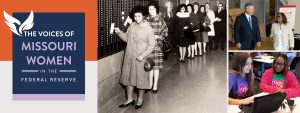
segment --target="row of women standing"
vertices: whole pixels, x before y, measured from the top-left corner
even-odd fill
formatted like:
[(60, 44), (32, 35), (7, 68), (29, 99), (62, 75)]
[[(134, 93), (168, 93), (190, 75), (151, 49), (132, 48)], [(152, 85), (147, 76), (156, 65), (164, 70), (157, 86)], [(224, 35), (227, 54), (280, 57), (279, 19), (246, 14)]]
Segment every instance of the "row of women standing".
[[(137, 6), (133, 9), (131, 18), (134, 20), (130, 25), (125, 33), (118, 28), (115, 28), (115, 31), (120, 38), (127, 43), (121, 75), (120, 79), (120, 83), (126, 87), (127, 100), (122, 104), (118, 107), (127, 107), (130, 105), (135, 105), (135, 108), (138, 109), (142, 106), (144, 102), (144, 98), (143, 96), (146, 90), (152, 89), (152, 92), (155, 93), (158, 91), (158, 81), (160, 69), (164, 68), (163, 67), (163, 41), (166, 40), (174, 44), (179, 47), (180, 58), (179, 61), (184, 62), (186, 51), (186, 47), (190, 47), (191, 53), (188, 57), (194, 57), (194, 53), (201, 55), (202, 53), (202, 43), (204, 47), (203, 51), (205, 52), (206, 43), (208, 42), (208, 30), (202, 30), (209, 28), (210, 21), (206, 15), (206, 10), (204, 6), (199, 6), (199, 3), (190, 4), (187, 6), (183, 4), (180, 5), (176, 14), (175, 19), (170, 19), (173, 18), (171, 11), (172, 12), (173, 7), (167, 7), (167, 14), (166, 18), (162, 18), (159, 14), (159, 7), (157, 3), (153, 2), (148, 5), (146, 9), (146, 14), (143, 6)], [(150, 58), (154, 60), (154, 65), (152, 71), (145, 71), (144, 66), (147, 58)], [(135, 86), (138, 90), (138, 96), (135, 103), (133, 96)], [(199, 48), (199, 51), (195, 50), (195, 46)]]
[[(199, 3), (194, 3), (194, 5), (190, 4), (189, 5), (181, 4), (178, 8), (178, 12), (176, 13), (175, 22), (175, 32), (176, 30), (175, 36), (173, 40), (175, 44), (179, 47), (179, 51), (180, 55), (179, 61), (184, 62), (185, 60), (186, 51), (186, 47), (188, 47), (188, 57), (190, 57), (194, 58), (194, 54), (198, 54), (198, 52), (196, 48), (199, 47), (199, 54), (200, 56), (202, 53), (202, 49), (201, 42), (203, 43), (204, 47), (204, 51), (205, 53), (206, 42), (208, 42), (208, 37), (207, 32), (201, 32), (200, 29), (201, 25), (206, 26), (210, 23), (209, 20), (206, 15), (204, 6), (200, 6), (201, 13), (198, 9), (199, 9)], [(207, 17), (206, 18), (206, 19), (203, 18)]]
[[(218, 4), (218, 11), (214, 12), (213, 11), (209, 9), (210, 4), (206, 3), (205, 5), (201, 5), (200, 6), (198, 2), (193, 3), (195, 4), (187, 4), (189, 5), (181, 4), (178, 8), (178, 12), (176, 13), (174, 26), (177, 26), (173, 29), (176, 31), (174, 37), (171, 37), (173, 41), (174, 44), (179, 47), (179, 49), (180, 57), (178, 61), (182, 62), (186, 62), (185, 61), (186, 50), (188, 50), (187, 58), (194, 58), (194, 56), (200, 55), (201, 57), (202, 53), (206, 53), (206, 45), (209, 41), (209, 39), (213, 40), (209, 43), (211, 45), (210, 49), (216, 48), (220, 45), (223, 50), (225, 46), (223, 43), (227, 41), (225, 41), (226, 37), (226, 12), (223, 8), (223, 4)], [(216, 34), (214, 28), (215, 24), (218, 28), (222, 28), (220, 29), (216, 29)], [(211, 47), (213, 46), (213, 41), (215, 47)], [(223, 41), (220, 39), (224, 39)], [(214, 15), (216, 14), (217, 16)]]

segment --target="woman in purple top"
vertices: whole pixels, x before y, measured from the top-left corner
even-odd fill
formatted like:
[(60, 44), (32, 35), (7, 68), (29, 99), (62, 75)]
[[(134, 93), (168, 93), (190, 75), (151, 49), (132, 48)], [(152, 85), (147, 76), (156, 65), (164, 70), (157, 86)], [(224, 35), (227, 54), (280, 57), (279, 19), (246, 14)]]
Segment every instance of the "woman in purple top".
[(236, 53), (233, 59), (232, 60), (229, 73), (229, 98), (228, 100), (229, 104), (238, 105), (245, 105), (250, 104), (253, 100), (254, 99), (250, 97), (248, 97), (253, 95), (253, 71), (252, 60), (251, 56), (247, 53)]

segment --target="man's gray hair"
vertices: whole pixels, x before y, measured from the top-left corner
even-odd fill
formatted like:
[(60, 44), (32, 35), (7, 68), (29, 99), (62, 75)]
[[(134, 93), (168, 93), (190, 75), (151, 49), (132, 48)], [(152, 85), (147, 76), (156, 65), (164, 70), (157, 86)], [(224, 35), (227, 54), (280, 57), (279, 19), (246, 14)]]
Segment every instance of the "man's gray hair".
[(251, 3), (250, 2), (246, 3), (244, 7), (245, 7), (245, 9), (249, 6), (255, 6)]

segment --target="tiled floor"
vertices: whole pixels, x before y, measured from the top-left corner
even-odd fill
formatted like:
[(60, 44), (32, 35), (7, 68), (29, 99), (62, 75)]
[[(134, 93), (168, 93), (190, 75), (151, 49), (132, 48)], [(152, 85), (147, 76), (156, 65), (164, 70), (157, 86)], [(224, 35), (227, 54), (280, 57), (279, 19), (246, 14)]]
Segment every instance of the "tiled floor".
[[(214, 52), (209, 52), (205, 55), (201, 57), (197, 57), (192, 60), (187, 60), (186, 63), (177, 63), (177, 57), (173, 56), (168, 59), (165, 63), (168, 65), (162, 73), (164, 73), (159, 81), (158, 91), (156, 94), (149, 92), (145, 94), (145, 102), (142, 108), (137, 110), (132, 106), (125, 108), (119, 108), (116, 106), (112, 112), (115, 113), (223, 113), (226, 111), (227, 99), (226, 79), (227, 77), (226, 72), (227, 68), (226, 63), (226, 51), (218, 50), (212, 51)], [(119, 100), (123, 102), (125, 100)]]

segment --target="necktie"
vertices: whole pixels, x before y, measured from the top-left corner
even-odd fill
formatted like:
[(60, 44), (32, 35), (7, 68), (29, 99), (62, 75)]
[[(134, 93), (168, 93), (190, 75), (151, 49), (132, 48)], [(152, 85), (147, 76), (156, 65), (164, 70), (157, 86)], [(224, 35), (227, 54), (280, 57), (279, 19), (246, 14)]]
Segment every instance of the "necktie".
[(249, 23), (252, 30), (252, 21), (250, 15), (249, 17)]

